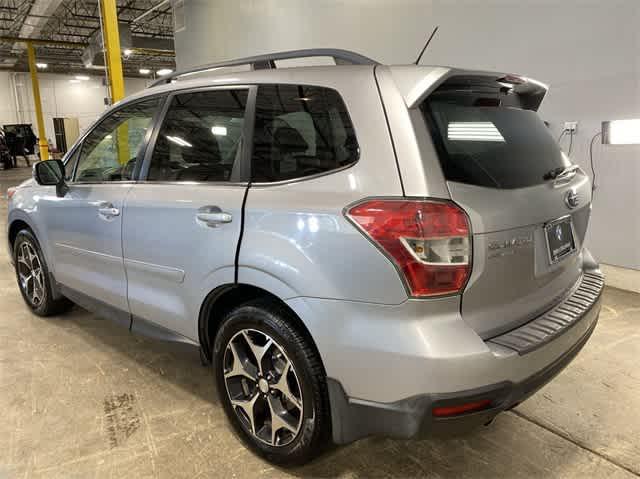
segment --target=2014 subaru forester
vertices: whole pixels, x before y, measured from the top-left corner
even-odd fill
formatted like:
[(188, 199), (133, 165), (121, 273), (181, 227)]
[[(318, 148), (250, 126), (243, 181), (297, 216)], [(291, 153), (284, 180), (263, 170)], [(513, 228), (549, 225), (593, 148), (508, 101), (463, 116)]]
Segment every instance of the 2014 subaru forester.
[[(219, 396), (231, 423), (248, 446), (276, 464), (301, 463), (314, 457), (330, 439), (341, 445), (372, 434), (403, 438), (464, 431), (491, 421), (499, 412), (513, 407), (555, 376), (587, 341), (597, 322), (604, 277), (583, 243), (590, 214), (591, 185), (587, 175), (563, 154), (536, 112), (548, 88), (523, 76), (431, 66), (387, 66), (343, 50), (310, 50), (236, 60), (170, 75), (158, 84), (111, 107), (73, 146), (63, 160), (36, 163), (33, 178), (10, 191), (8, 239), (20, 288), (26, 304), (39, 316), (60, 313), (74, 302), (141, 333), (199, 345), (205, 362), (211, 362)], [(307, 56), (334, 56), (337, 66), (275, 68), (278, 61)]]

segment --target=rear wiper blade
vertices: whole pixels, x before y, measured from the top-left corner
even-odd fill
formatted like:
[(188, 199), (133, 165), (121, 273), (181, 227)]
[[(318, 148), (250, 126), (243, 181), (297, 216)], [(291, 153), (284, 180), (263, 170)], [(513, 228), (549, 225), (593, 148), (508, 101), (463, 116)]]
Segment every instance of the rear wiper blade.
[(543, 175), (543, 180), (548, 181), (546, 180), (567, 179), (574, 176), (579, 167), (578, 165), (572, 165), (567, 167), (558, 167), (551, 170)]

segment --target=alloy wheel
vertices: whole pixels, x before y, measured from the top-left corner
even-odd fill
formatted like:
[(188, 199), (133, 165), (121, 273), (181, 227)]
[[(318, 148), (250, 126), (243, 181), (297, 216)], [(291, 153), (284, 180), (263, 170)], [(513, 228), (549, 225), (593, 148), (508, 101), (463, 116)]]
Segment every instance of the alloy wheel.
[(33, 245), (28, 242), (24, 242), (19, 246), (17, 257), (17, 269), (20, 287), (32, 306), (37, 307), (41, 304), (44, 299), (45, 291), (45, 285), (42, 264), (38, 255)]
[(270, 336), (254, 329), (243, 329), (235, 334), (228, 343), (225, 349), (223, 365), (226, 390), (233, 409), (246, 430), (260, 441), (274, 447), (285, 446), (295, 439), (301, 428), (303, 416), (303, 406), (302, 389), (293, 365), (281, 346)]

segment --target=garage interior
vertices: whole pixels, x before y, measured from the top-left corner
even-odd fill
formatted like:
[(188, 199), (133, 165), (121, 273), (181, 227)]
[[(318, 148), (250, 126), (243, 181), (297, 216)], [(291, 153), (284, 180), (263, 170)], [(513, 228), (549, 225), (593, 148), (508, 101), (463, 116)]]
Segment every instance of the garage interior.
[[(0, 436), (0, 477), (167, 477), (593, 477), (629, 478), (640, 476), (640, 373), (637, 368), (640, 349), (640, 189), (640, 132), (634, 144), (608, 145), (592, 141), (604, 122), (640, 118), (640, 23), (640, 6), (634, 0), (594, 1), (497, 0), (493, 2), (401, 1), (274, 0), (226, 2), (222, 0), (111, 0), (116, 8), (123, 96), (140, 91), (164, 74), (226, 59), (301, 48), (345, 48), (390, 64), (412, 63), (435, 26), (439, 28), (420, 63), (512, 72), (536, 78), (551, 87), (539, 113), (570, 158), (596, 180), (588, 245), (607, 276), (602, 308), (595, 334), (574, 361), (553, 381), (523, 403), (472, 434), (457, 439), (399, 440), (372, 438), (332, 449), (309, 465), (293, 469), (278, 468), (253, 455), (233, 433), (218, 402), (211, 372), (201, 364), (197, 348), (144, 338), (75, 306), (71, 313), (42, 319), (24, 305), (6, 247), (0, 253), (0, 406), (5, 414)], [(41, 141), (30, 155), (18, 156), (16, 168), (0, 170), (0, 228), (7, 231), (7, 189), (31, 177), (31, 164), (41, 155), (60, 158), (76, 138), (119, 96), (104, 71), (111, 55), (101, 35), (101, 4), (94, 0), (0, 0), (0, 125), (29, 124)], [(38, 77), (40, 102), (34, 101), (32, 79)], [(35, 54), (36, 70), (29, 73), (29, 49)]]

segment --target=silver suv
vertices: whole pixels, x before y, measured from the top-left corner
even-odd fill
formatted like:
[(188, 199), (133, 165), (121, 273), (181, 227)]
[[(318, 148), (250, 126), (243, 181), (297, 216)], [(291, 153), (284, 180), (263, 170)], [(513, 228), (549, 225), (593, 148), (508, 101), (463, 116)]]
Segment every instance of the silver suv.
[[(299, 464), (316, 456), (331, 439), (341, 445), (372, 434), (403, 438), (462, 432), (490, 422), (499, 412), (512, 408), (554, 377), (580, 350), (596, 326), (604, 280), (598, 266), (583, 244), (590, 213), (590, 179), (562, 153), (536, 112), (548, 88), (524, 76), (427, 66), (384, 66), (357, 54), (338, 50), (309, 50), (283, 53), (216, 64), (173, 75), (110, 108), (81, 138), (63, 160), (36, 163), (33, 178), (10, 191), (8, 240), (25, 303), (39, 316), (59, 313), (75, 303), (145, 335), (199, 345), (203, 361), (211, 363), (220, 399), (235, 431), (255, 451), (276, 464)], [(312, 56), (333, 56), (336, 66), (278, 68), (284, 60)]]

